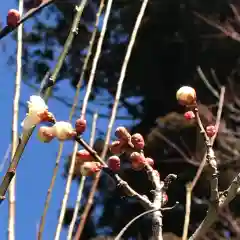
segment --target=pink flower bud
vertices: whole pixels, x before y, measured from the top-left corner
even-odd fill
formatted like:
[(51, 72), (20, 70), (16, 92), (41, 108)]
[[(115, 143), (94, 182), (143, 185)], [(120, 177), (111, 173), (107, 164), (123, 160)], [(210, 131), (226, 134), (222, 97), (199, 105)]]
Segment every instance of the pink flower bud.
[(189, 111), (185, 112), (184, 116), (186, 120), (191, 120), (195, 118), (195, 115), (193, 111)]
[(86, 127), (87, 123), (85, 119), (82, 119), (80, 118), (76, 120), (75, 125), (75, 129), (77, 133), (77, 134), (81, 135), (86, 129)]
[(20, 15), (19, 11), (14, 9), (10, 9), (8, 12), (7, 19), (7, 25), (10, 27), (15, 27), (17, 26), (20, 19)]
[(165, 191), (164, 193), (163, 191), (162, 196), (162, 205), (165, 205), (168, 201), (168, 196)]
[(142, 150), (143, 149), (145, 144), (144, 139), (142, 135), (138, 133), (134, 134), (131, 136), (131, 141), (135, 148), (139, 150)]
[(211, 126), (207, 126), (206, 129), (207, 136), (211, 138), (212, 137), (216, 134), (216, 127), (213, 125), (209, 125)]
[(79, 150), (76, 154), (76, 159), (79, 161), (85, 162), (90, 161), (88, 162), (93, 161), (93, 157), (91, 155), (87, 150), (83, 149), (81, 150)]
[(81, 165), (80, 170), (81, 174), (84, 176), (91, 176), (100, 171), (102, 167), (100, 163), (96, 162), (85, 162)]
[(194, 88), (188, 86), (184, 86), (182, 87), (177, 91), (176, 96), (177, 99), (180, 104), (185, 106), (192, 105), (196, 102), (196, 92)]
[(110, 146), (110, 151), (114, 154), (121, 154), (123, 151), (123, 145), (125, 145), (121, 142), (119, 141), (113, 141)]
[(124, 127), (118, 127), (115, 131), (115, 136), (120, 140), (125, 141), (123, 142), (128, 142), (131, 138), (131, 136), (127, 129)]
[(108, 163), (108, 167), (115, 172), (119, 171), (120, 169), (120, 158), (117, 156), (111, 156), (110, 158), (109, 156)]
[(132, 152), (130, 156), (130, 162), (131, 160), (132, 168), (135, 170), (142, 170), (146, 162), (145, 157), (141, 154), (137, 152)]
[(148, 164), (152, 167), (154, 166), (154, 160), (151, 158), (146, 157), (148, 158), (145, 159)]

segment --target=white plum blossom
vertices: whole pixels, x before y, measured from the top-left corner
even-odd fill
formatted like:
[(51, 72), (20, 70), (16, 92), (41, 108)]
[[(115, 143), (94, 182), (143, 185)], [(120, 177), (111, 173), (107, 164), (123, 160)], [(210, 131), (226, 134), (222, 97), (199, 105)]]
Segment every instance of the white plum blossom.
[(60, 122), (56, 122), (52, 127), (52, 130), (53, 134), (58, 140), (62, 141), (70, 139), (75, 136), (76, 136), (76, 133), (73, 128), (71, 124), (67, 122), (62, 121), (58, 121)]
[(40, 96), (36, 95), (32, 95), (31, 97), (30, 95), (30, 99), (31, 100), (27, 101), (28, 107), (28, 113), (27, 113), (25, 118), (21, 124), (21, 126), (24, 128), (22, 129), (28, 130), (32, 128), (36, 125), (40, 123), (42, 120), (42, 115), (48, 111), (48, 107), (45, 102)]

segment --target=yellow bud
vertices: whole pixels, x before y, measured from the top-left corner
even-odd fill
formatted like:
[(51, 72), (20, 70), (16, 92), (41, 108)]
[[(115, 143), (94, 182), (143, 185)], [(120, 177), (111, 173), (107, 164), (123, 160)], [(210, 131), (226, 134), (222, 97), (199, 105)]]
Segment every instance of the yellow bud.
[(194, 88), (188, 86), (184, 86), (182, 87), (177, 91), (176, 96), (177, 99), (180, 104), (185, 106), (188, 105), (193, 105), (195, 103), (196, 99), (196, 92)]

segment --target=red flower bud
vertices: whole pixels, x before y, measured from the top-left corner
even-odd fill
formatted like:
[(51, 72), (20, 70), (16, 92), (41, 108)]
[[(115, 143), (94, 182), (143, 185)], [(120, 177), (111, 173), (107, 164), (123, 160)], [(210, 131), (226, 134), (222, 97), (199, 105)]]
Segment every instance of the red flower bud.
[(20, 15), (19, 11), (14, 9), (10, 9), (8, 12), (7, 19), (7, 25), (10, 27), (16, 27), (20, 19)]
[(108, 167), (115, 172), (119, 171), (120, 169), (120, 158), (117, 156), (112, 156), (108, 158)]
[(115, 131), (115, 136), (120, 140), (125, 141), (125, 142), (130, 140), (131, 138), (131, 136), (127, 129), (124, 127), (118, 127)]
[(163, 191), (162, 196), (162, 205), (165, 205), (168, 201), (168, 196), (165, 191), (164, 193)]
[(75, 127), (77, 134), (81, 135), (86, 129), (86, 127), (87, 123), (85, 119), (78, 118), (80, 119), (77, 119), (75, 123)]
[(79, 162), (80, 161), (84, 162), (91, 161), (93, 160), (93, 158), (87, 150), (83, 149), (81, 150), (76, 153), (76, 158)]
[(142, 150), (144, 147), (145, 143), (144, 139), (142, 135), (138, 133), (134, 134), (131, 136), (131, 141), (135, 148), (139, 150)]
[(130, 158), (131, 164), (133, 169), (139, 171), (137, 170), (142, 170), (146, 162), (146, 161), (145, 157), (141, 154), (137, 152), (133, 152), (132, 154), (131, 152)]
[(216, 127), (213, 125), (209, 125), (211, 126), (207, 126), (206, 129), (207, 136), (211, 138), (212, 137), (216, 134)]
[(187, 120), (191, 120), (195, 118), (195, 115), (193, 111), (187, 111), (184, 115), (185, 119)]

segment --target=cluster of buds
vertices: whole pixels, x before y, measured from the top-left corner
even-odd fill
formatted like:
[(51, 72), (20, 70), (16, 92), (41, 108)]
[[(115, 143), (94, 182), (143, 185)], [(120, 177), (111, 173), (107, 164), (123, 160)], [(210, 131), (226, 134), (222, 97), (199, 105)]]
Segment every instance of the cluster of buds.
[[(191, 87), (187, 86), (183, 86), (177, 91), (176, 96), (177, 99), (180, 104), (190, 108), (192, 107), (197, 108), (196, 98), (197, 100), (197, 98), (195, 89)], [(208, 137), (211, 138), (216, 134), (216, 127), (213, 125), (208, 125), (205, 130)], [(195, 116), (194, 112), (190, 110), (190, 111), (185, 112), (184, 116), (186, 120), (190, 120), (195, 119)]]
[(118, 127), (115, 132), (115, 136), (119, 139), (111, 143), (110, 149), (113, 154), (121, 154), (125, 152), (127, 152), (131, 149), (134, 149), (138, 151), (142, 151), (144, 149), (145, 143), (144, 139), (142, 135), (138, 133), (131, 135), (125, 127)]
[[(151, 166), (155, 165), (154, 164), (154, 160), (150, 158), (146, 158), (143, 153), (143, 148), (144, 150), (145, 143), (144, 139), (142, 135), (138, 133), (131, 135), (125, 127), (118, 127), (115, 132), (115, 136), (119, 139), (111, 143), (110, 148), (111, 152), (116, 155), (120, 155), (126, 152), (129, 156), (129, 160), (131, 164), (131, 168), (136, 171), (139, 171), (143, 169), (146, 164), (148, 164)], [(120, 158), (117, 156), (113, 156), (108, 159), (108, 164), (111, 169), (115, 171), (120, 169)]]
[(86, 176), (92, 176), (101, 170), (102, 166), (99, 162), (95, 162), (94, 159), (88, 151), (84, 149), (82, 149), (76, 153), (76, 160), (75, 169), (76, 175), (80, 170), (81, 175)]

